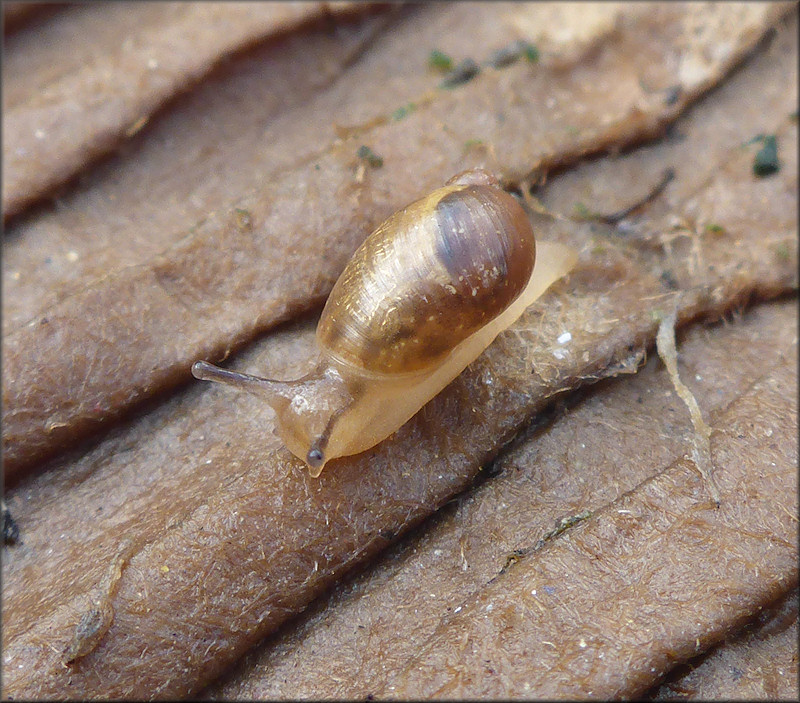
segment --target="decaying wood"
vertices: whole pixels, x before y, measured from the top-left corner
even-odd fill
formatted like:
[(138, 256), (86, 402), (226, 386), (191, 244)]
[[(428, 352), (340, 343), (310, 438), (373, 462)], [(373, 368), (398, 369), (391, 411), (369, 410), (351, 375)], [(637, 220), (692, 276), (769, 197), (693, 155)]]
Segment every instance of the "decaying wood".
[[(676, 307), (678, 327), (756, 299), (797, 292), (796, 16), (777, 22), (786, 5), (611, 5), (571, 14), (564, 6), (433, 5), (365, 19), (343, 30), (342, 45), (317, 25), (241, 56), (133, 137), (133, 147), (92, 172), (52, 208), (35, 209), (13, 223), (4, 260), (4, 440), (6, 468), (17, 483), (7, 499), (23, 538), (3, 559), (3, 685), (7, 697), (166, 698), (197, 693), (319, 595), (473, 483), (480, 470), (557, 394), (637, 366), (654, 342), (659, 318)], [(313, 621), (262, 654), (277, 677), (286, 663), (277, 656), (308, 648), (294, 684), (312, 697), (447, 691), (459, 694), (599, 691), (609, 696), (642, 693), (673, 665), (711, 646), (796, 583), (792, 477), (796, 407), (796, 331), (786, 305), (759, 308), (757, 333), (738, 325), (709, 331), (705, 377), (726, 370), (705, 387), (680, 370), (715, 432), (710, 444), (723, 500), (710, 508), (696, 473), (681, 459), (691, 438), (684, 408), (672, 391), (659, 431), (627, 449), (637, 470), (620, 477), (578, 450), (586, 430), (612, 424), (613, 405), (597, 392), (595, 420), (563, 429), (577, 441), (534, 461), (517, 455), (484, 491), (514, 475), (537, 500), (512, 483), (485, 505), (474, 492), (473, 532), (443, 513), (452, 564), (436, 566), (436, 535), (420, 534), (421, 562), (402, 556), (376, 572), (378, 599), (338, 604), (342, 614), (367, 608), (366, 638), (314, 647)], [(234, 367), (294, 378), (314, 364), (313, 315), (354, 246), (391, 210), (473, 164), (491, 167), (542, 205), (531, 217), (541, 237), (573, 244), (581, 253), (579, 266), (394, 437), (359, 457), (336, 461), (315, 481), (272, 434), (272, 414), (256, 400), (188, 382), (188, 365), (199, 357), (218, 359), (239, 348)], [(541, 61), (484, 69), (471, 81), (447, 90), (426, 63), (430, 48), (457, 56), (469, 31), (486, 57), (524, 35), (541, 47)], [(104, 602), (114, 610), (79, 638), (80, 655), (65, 668), (62, 656), (127, 540), (132, 545)], [(245, 666), (216, 695), (283, 695), (277, 679), (262, 679)], [(781, 169), (764, 179), (753, 174), (756, 134), (776, 135)], [(677, 119), (664, 139), (625, 154), (576, 165), (581, 156), (655, 137)], [(520, 615), (513, 603), (574, 584), (568, 599)], [(676, 176), (654, 197), (610, 224), (578, 215), (623, 212), (652, 190), (668, 167)], [(511, 520), (506, 534), (484, 513), (505, 504), (536, 508)], [(295, 81), (301, 98), (267, 103), (265, 118), (241, 113), (273, 90), (286, 97)], [(264, 67), (301, 66), (293, 80), (265, 80)], [(610, 453), (623, 443), (605, 428), (591, 448)], [(80, 451), (66, 451), (104, 423), (112, 429)], [(723, 330), (740, 341), (736, 364), (720, 357), (727, 349)], [(690, 597), (691, 613), (676, 591), (659, 582), (680, 579)], [(636, 656), (634, 667), (622, 666), (612, 639)], [(152, 173), (158, 194), (131, 186)], [(381, 166), (357, 157), (362, 144), (383, 160)], [(558, 33), (542, 18), (561, 11)], [(465, 633), (489, 653), (462, 646)], [(756, 52), (739, 71), (729, 71), (751, 49)], [(228, 88), (228, 103), (204, 100)], [(304, 55), (309, 37), (326, 45)], [(634, 426), (641, 409), (624, 405)], [(206, 121), (232, 130), (197, 129)]]

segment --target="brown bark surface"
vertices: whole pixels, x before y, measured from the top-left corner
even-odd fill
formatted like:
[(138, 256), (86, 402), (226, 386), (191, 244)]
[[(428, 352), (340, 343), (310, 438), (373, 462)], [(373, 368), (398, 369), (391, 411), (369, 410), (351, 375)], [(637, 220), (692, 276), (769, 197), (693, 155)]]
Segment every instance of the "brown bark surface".
[[(764, 554), (783, 552), (776, 591), (780, 593), (796, 584), (796, 538), (792, 516), (797, 509), (794, 442), (776, 439), (776, 423), (748, 414), (755, 436), (746, 441), (737, 429), (734, 437), (757, 458), (736, 468), (751, 473), (761, 488), (750, 491), (715, 460), (715, 479), (742, 494), (737, 507), (733, 495), (723, 496), (724, 530), (704, 524), (707, 518), (720, 515), (709, 502), (706, 487), (681, 458), (687, 451), (693, 429), (661, 363), (653, 357), (635, 377), (622, 376), (599, 384), (590, 395), (569, 399), (546, 428), (533, 426), (491, 469), (491, 475), (373, 566), (341, 587), (247, 657), (234, 673), (205, 693), (213, 699), (329, 698), (376, 696), (425, 697), (432, 692), (393, 688), (398, 672), (437, 658), (437, 650), (463, 660), (420, 673), (430, 683), (449, 675), (462, 681), (439, 693), (456, 699), (479, 697), (583, 698), (593, 691), (598, 697), (639, 696), (673, 664), (707, 648), (713, 640), (729, 636), (734, 644), (718, 647), (708, 659), (736, 656), (748, 674), (739, 687), (728, 677), (725, 698), (763, 689), (762, 698), (791, 693), (796, 669), (796, 642), (784, 636), (777, 644), (776, 666), (758, 675), (764, 655), (743, 666), (756, 635), (736, 640), (735, 602), (750, 591), (732, 582), (745, 560), (751, 570), (765, 568)], [(769, 407), (761, 389), (764, 369), (795, 362), (797, 325), (795, 301), (760, 307), (729, 323), (693, 328), (679, 346), (681, 372), (707, 418), (728, 423), (728, 412), (754, 394)], [(571, 532), (552, 534), (564, 519), (583, 515), (587, 531), (594, 521), (601, 533), (580, 570)], [(645, 513), (627, 503), (643, 501), (655, 484), (678, 471), (684, 478), (663, 496), (670, 503), (668, 514)], [(661, 690), (662, 695), (685, 686), (696, 700), (715, 697), (713, 675), (699, 674)], [(791, 379), (777, 389), (786, 405), (771, 406), (789, 431), (796, 422), (796, 398)], [(483, 639), (472, 633), (451, 647), (437, 639), (454, 627), (457, 616), (492, 633)], [(551, 563), (560, 548), (559, 572), (551, 583), (526, 585)], [(526, 653), (510, 651), (506, 638), (520, 635), (532, 623), (540, 629), (525, 636)], [(792, 623), (792, 609), (784, 606), (771, 631), (777, 634)], [(714, 457), (720, 458), (722, 436), (732, 436), (737, 425), (728, 425), (714, 435)], [(524, 593), (514, 592), (508, 579), (513, 571), (525, 577)], [(766, 469), (784, 484), (777, 490), (763, 490)], [(764, 455), (782, 445), (794, 453), (775, 462)], [(747, 613), (756, 613), (776, 596), (769, 591)], [(592, 664), (577, 666), (577, 659), (552, 661), (578, 652)], [(540, 595), (568, 602), (537, 604), (530, 591)], [(482, 651), (481, 660), (465, 663), (471, 647)], [(646, 549), (633, 551), (637, 533), (645, 538)], [(729, 553), (753, 538), (746, 555)], [(725, 541), (723, 552), (707, 543), (716, 537)], [(677, 493), (692, 494), (680, 510)], [(572, 616), (574, 623), (547, 621)], [(692, 578), (701, 592), (691, 592)], [(674, 520), (690, 523), (681, 530)]]
[[(249, 186), (203, 200), (203, 214), (182, 219), (168, 191), (157, 202), (175, 217), (152, 229), (146, 212), (136, 213), (127, 234), (111, 226), (112, 248), (104, 258), (102, 242), (89, 238), (104, 259), (101, 268), (70, 282), (59, 300), (21, 314), (7, 303), (16, 324), (4, 330), (4, 446), (7, 471), (11, 476), (94, 431), (138, 402), (186, 381), (191, 363), (198, 358), (221, 358), (269, 327), (321, 302), (357, 245), (373, 227), (396, 209), (471, 165), (486, 165), (512, 181), (576, 160), (580, 155), (653, 136), (703, 91), (715, 83), (754, 45), (784, 6), (780, 5), (711, 6), (702, 11), (692, 5), (614, 6), (584, 15), (542, 17), (537, 6), (470, 5), (470, 13), (447, 4), (409, 15), (330, 90), (288, 112), (281, 131), (264, 140), (284, 151), (250, 172)], [(407, 51), (409, 43), (454, 51), (460, 36), (474, 36), (488, 59), (494, 47), (500, 48), (545, 20), (556, 24), (571, 19), (584, 31), (566, 48), (554, 40), (551, 58), (538, 64), (523, 62), (485, 73), (453, 90), (436, 89), (442, 77), (423, 70), (426, 56)], [(90, 232), (68, 204), (47, 226), (49, 232)], [(70, 278), (82, 252), (72, 248), (44, 259), (48, 274), (63, 267)], [(11, 282), (3, 303), (17, 299), (13, 286), (27, 284), (29, 268), (5, 261)], [(355, 154), (366, 143), (383, 158), (383, 168), (366, 170)], [(395, 110), (413, 103), (417, 108), (403, 120), (392, 119)], [(160, 152), (169, 165), (180, 143)], [(112, 223), (119, 220), (121, 203), (113, 199)], [(89, 329), (74, 324), (74, 319), (92, 319)], [(64, 357), (63, 349), (81, 350), (77, 357)], [(312, 140), (309, 147), (292, 150), (292, 145)], [(216, 170), (208, 179), (220, 183)]]
[[(3, 208), (4, 218), (15, 214), (80, 171), (90, 161), (113, 149), (126, 137), (136, 133), (168, 98), (195, 82), (221, 58), (256, 41), (290, 29), (311, 18), (337, 9), (346, 10), (351, 3), (316, 3), (296, 2), (184, 3), (180, 2), (122, 3), (79, 5), (48, 23), (33, 25), (13, 35), (5, 46), (3, 80)], [(21, 12), (12, 8), (12, 19)]]
[[(676, 662), (704, 649), (797, 584), (796, 537), (797, 489), (795, 431), (797, 425), (796, 384), (796, 343), (781, 344), (778, 363), (749, 383), (744, 393), (712, 418), (714, 478), (721, 486), (721, 507), (716, 510), (691, 461), (682, 457), (639, 486), (596, 511), (579, 526), (520, 561), (455, 609), (377, 695), (403, 699), (525, 696), (530, 692), (537, 698), (597, 696), (601, 698), (637, 697)], [(794, 337), (794, 308), (782, 320)]]
[[(711, 450), (723, 504), (716, 510), (686, 454), (693, 438), (687, 412), (654, 361), (638, 376), (600, 386), (532, 443), (523, 438), (499, 459), (500, 476), (475, 487), (476, 477), (557, 393), (635, 368), (654, 340), (659, 318), (676, 308), (680, 325), (759, 299), (797, 292), (797, 24), (784, 4), (690, 5), (440, 5), (395, 10), (332, 27), (312, 24), (234, 58), (140, 131), (128, 149), (92, 171), (53, 208), (33, 209), (8, 232), (3, 267), (4, 460), (15, 489), (6, 497), (22, 536), (3, 558), (3, 694), (8, 697), (172, 697), (198, 693), (268, 635), (274, 635), (208, 696), (509, 696), (641, 695), (673, 667), (722, 641), (796, 585), (796, 301), (760, 306), (732, 325), (693, 329), (678, 350), (693, 366), (680, 368), (714, 431)], [(233, 366), (287, 378), (303, 375), (314, 364), (313, 315), (355, 246), (388, 213), (470, 165), (492, 168), (526, 196), (540, 237), (569, 243), (580, 252), (580, 264), (397, 434), (363, 455), (333, 462), (316, 481), (272, 434), (273, 416), (257, 399), (187, 381), (190, 362), (239, 350)], [(443, 77), (425, 67), (434, 47), (461, 58), (467, 32), (487, 56), (523, 37), (538, 44), (541, 60), (492, 69), (453, 89), (437, 88)], [(466, 489), (459, 507), (443, 511), (361, 577), (335, 588), (338, 581)], [(752, 173), (757, 134), (777, 135), (781, 169), (765, 179)], [(578, 164), (582, 156), (654, 138), (677, 119), (665, 138), (627, 153)], [(537, 546), (558, 519), (589, 509), (592, 517)], [(643, 199), (669, 168), (675, 176), (655, 198), (623, 217), (608, 216)], [(290, 620), (330, 586), (334, 594), (305, 619)], [(381, 168), (358, 159), (362, 143), (384, 158)], [(104, 423), (110, 429), (78, 450), (69, 449)], [(133, 187), (150, 176), (156, 191)]]
[(757, 699), (780, 700), (797, 700), (800, 695), (798, 680), (798, 594), (796, 588), (790, 595), (763, 611), (756, 619), (729, 641), (699, 657), (673, 670), (665, 682), (650, 694), (653, 700), (685, 700), (691, 698), (703, 700), (753, 700)]

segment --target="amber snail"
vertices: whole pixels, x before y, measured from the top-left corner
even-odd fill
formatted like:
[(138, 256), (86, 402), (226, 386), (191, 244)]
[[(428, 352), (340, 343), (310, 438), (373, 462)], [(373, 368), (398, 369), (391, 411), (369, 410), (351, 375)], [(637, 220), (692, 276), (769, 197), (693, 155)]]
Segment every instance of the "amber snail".
[(323, 359), (314, 371), (294, 381), (278, 381), (222, 369), (200, 360), (191, 369), (197, 379), (221, 382), (263, 396), (276, 412), (277, 432), (288, 449), (307, 464), (312, 477), (319, 476), (327, 460), (364, 452), (393, 433), (451, 381), (556, 280), (571, 270), (577, 256), (569, 247), (541, 241), (537, 247), (530, 222), (520, 204), (485, 170), (470, 170), (453, 177), (447, 184), (390, 216), (359, 247), (334, 286), (319, 319), (315, 337)]

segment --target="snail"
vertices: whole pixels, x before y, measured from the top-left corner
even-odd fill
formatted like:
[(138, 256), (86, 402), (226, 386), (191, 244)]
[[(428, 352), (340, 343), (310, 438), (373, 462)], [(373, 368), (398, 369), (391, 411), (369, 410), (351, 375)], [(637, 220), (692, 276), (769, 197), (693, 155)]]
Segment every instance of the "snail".
[(294, 381), (279, 381), (223, 369), (201, 360), (191, 366), (195, 378), (224, 383), (263, 397), (276, 412), (276, 430), (288, 450), (307, 463), (311, 476), (319, 476), (327, 460), (365, 452), (397, 430), (465, 368), (544, 291), (573, 267), (577, 256), (571, 248), (555, 243), (535, 243), (533, 229), (521, 205), (486, 171), (475, 169), (456, 175), (444, 186), (393, 214), (374, 231), (356, 251), (332, 289), (316, 328), (316, 342), (323, 358), (314, 371)]

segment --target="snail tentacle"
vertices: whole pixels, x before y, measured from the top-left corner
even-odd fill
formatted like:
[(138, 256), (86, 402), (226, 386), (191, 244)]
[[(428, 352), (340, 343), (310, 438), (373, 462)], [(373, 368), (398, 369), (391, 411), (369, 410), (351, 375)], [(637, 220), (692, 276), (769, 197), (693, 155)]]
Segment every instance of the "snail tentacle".
[(193, 364), (191, 370), (193, 376), (199, 380), (206, 380), (224, 384), (259, 395), (265, 395), (269, 398), (282, 398), (290, 401), (295, 393), (292, 387), (298, 381), (280, 381), (266, 378), (222, 368), (205, 361), (198, 361)]

